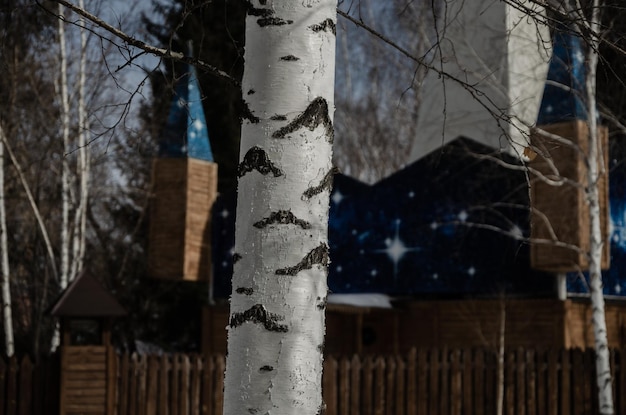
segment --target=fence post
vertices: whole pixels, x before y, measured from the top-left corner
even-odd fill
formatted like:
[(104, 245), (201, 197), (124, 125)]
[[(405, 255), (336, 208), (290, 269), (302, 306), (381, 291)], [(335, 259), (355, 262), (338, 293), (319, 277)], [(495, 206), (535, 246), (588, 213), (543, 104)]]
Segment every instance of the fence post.
[(8, 385), (7, 390), (7, 414), (17, 414), (17, 376), (18, 366), (16, 357), (12, 356), (9, 360), (7, 381)]
[(406, 381), (406, 366), (403, 359), (401, 355), (396, 355), (396, 370), (395, 374), (396, 384), (395, 414), (396, 415), (406, 415), (406, 404), (407, 400), (405, 383)]
[(438, 387), (439, 383), (439, 349), (431, 349), (429, 353), (429, 395), (428, 393), (429, 401), (429, 414), (436, 414), (443, 413), (439, 407), (439, 395), (440, 391)]
[(323, 394), (323, 399), (326, 406), (326, 415), (338, 415), (337, 392), (337, 379), (336, 381), (337, 361), (331, 356), (325, 358), (323, 366), (323, 384), (322, 388)]
[(516, 396), (517, 404), (517, 415), (525, 415), (527, 405), (526, 396), (526, 381), (525, 377), (526, 371), (525, 356), (523, 348), (518, 348), (516, 355), (516, 386), (517, 392)]
[(536, 383), (537, 375), (537, 366), (535, 362), (535, 350), (527, 350), (526, 353), (527, 384), (527, 389), (526, 393), (527, 399), (527, 415), (537, 415)]
[(339, 408), (339, 415), (350, 415), (350, 409), (349, 405), (350, 401), (350, 361), (345, 357), (341, 359), (339, 366), (339, 394), (338, 398)]
[(354, 355), (351, 361), (351, 410), (350, 415), (361, 415), (361, 407), (360, 403), (361, 391), (361, 360), (358, 355)]
[(29, 357), (25, 356), (22, 360), (19, 371), (19, 415), (31, 415), (32, 409), (32, 379), (33, 365)]

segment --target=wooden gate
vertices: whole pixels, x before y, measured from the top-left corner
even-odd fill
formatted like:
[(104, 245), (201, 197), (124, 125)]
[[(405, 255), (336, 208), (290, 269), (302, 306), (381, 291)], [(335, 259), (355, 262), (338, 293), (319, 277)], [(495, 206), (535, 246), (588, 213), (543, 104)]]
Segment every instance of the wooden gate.
[(100, 415), (112, 415), (114, 407), (115, 368), (116, 357), (113, 348), (109, 346), (63, 346), (61, 350), (60, 408), (60, 415), (77, 415), (81, 414)]

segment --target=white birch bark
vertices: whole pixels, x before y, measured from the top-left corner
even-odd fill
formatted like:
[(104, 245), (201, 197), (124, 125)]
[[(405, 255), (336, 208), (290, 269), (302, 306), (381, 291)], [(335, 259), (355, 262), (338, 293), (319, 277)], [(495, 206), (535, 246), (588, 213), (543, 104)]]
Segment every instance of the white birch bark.
[(285, 0), (253, 0), (246, 22), (245, 69), (243, 83), (243, 93), (250, 111), (242, 127), (236, 230), (235, 260), (228, 339), (224, 415), (259, 414), (286, 414), (313, 415), (322, 411), (321, 381), (323, 357), (324, 314), (327, 292), (326, 278), (328, 261), (327, 226), (332, 171), (333, 109), (336, 2), (332, 0), (307, 0), (300, 2)]
[(598, 59), (599, 35), (600, 31), (599, 0), (594, 0), (592, 13), (588, 23), (589, 35), (587, 57), (587, 69), (586, 90), (587, 98), (589, 137), (589, 151), (587, 163), (588, 168), (587, 181), (587, 197), (589, 206), (590, 224), (590, 241), (589, 264), (590, 286), (592, 309), (592, 319), (595, 342), (597, 382), (600, 414), (614, 414), (610, 363), (601, 270), (602, 246), (606, 242), (602, 236), (600, 202), (598, 183), (601, 174), (607, 174), (600, 171), (599, 167), (604, 165), (600, 141), (598, 136), (596, 92), (596, 75)]
[[(72, 245), (72, 264), (70, 273), (68, 276), (68, 281), (72, 280), (82, 271), (84, 262), (86, 233), (86, 213), (88, 200), (90, 165), (89, 153), (87, 147), (87, 137), (89, 129), (86, 112), (86, 93), (85, 91), (86, 77), (87, 37), (84, 18), (80, 17), (78, 21), (78, 25), (80, 29), (80, 59), (79, 68), (78, 127), (78, 162), (77, 169), (79, 178), (78, 201), (78, 205), (75, 212), (74, 221), (74, 229)], [(79, 7), (84, 9), (84, 0), (79, 0)]]
[(12, 320), (12, 314), (10, 284), (10, 273), (8, 251), (5, 200), (4, 183), (4, 146), (5, 134), (2, 125), (0, 125), (0, 247), (2, 280), (1, 284), (2, 296), (2, 308), (5, 342), (5, 352), (8, 357), (14, 356), (14, 334)]
[[(65, 40), (66, 39), (63, 19), (58, 19), (58, 34), (60, 50), (60, 85), (61, 115), (61, 122), (63, 146), (61, 178), (62, 185), (61, 189), (62, 197), (62, 216), (60, 249), (61, 254), (59, 283), (61, 290), (67, 287), (69, 278), (70, 254), (70, 222), (69, 218), (70, 200), (70, 175), (69, 166), (65, 154), (69, 147), (70, 122), (68, 89), (67, 76), (67, 56)], [(60, 336), (58, 324), (57, 324), (54, 331), (51, 343), (51, 351), (55, 351), (60, 343)], [(59, 16), (63, 16), (65, 8), (59, 4), (58, 9)]]

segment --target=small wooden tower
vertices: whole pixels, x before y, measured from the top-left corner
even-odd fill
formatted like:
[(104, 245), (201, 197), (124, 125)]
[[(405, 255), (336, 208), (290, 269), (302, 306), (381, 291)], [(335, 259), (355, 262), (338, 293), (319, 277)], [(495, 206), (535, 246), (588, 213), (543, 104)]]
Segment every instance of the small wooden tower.
[(126, 314), (124, 310), (111, 294), (90, 274), (83, 272), (70, 284), (51, 308), (50, 315), (61, 318), (61, 337), (60, 357), (61, 361), (60, 398), (60, 415), (91, 414), (112, 415), (114, 411), (114, 390), (116, 373), (114, 349), (111, 343), (111, 333), (112, 319)]
[[(564, 30), (555, 34), (553, 54), (536, 129), (531, 133), (531, 143), (537, 155), (529, 165), (553, 181), (566, 181), (556, 186), (538, 178), (532, 178), (531, 187), (531, 238), (542, 243), (533, 243), (531, 247), (531, 266), (536, 269), (558, 273), (587, 270), (590, 241), (590, 219), (585, 192), (587, 184), (587, 168), (585, 160), (589, 152), (589, 131), (587, 121), (587, 110), (584, 102), (586, 77), (581, 40), (570, 31)], [(597, 184), (600, 192), (601, 226), (605, 241), (601, 267), (607, 270), (610, 259), (610, 245), (608, 241), (609, 224), (608, 183), (608, 130), (601, 126), (598, 130), (599, 152), (603, 165), (599, 166), (600, 178)], [(579, 252), (564, 245), (579, 247)], [(561, 244), (548, 242), (557, 241)]]
[(153, 163), (152, 186), (152, 197), (150, 209), (149, 262), (150, 275), (156, 278), (194, 281), (210, 279), (211, 249), (210, 236), (210, 213), (217, 194), (217, 164), (213, 162), (213, 158), (202, 105), (199, 85), (194, 68), (187, 65), (185, 74), (178, 80), (166, 125), (160, 141), (159, 156)]

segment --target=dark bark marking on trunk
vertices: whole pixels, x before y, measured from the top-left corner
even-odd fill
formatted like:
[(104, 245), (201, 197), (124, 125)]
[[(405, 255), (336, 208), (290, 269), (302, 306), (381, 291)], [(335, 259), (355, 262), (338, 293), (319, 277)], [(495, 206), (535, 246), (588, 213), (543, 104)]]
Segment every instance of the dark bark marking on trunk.
[[(275, 13), (273, 9), (267, 8), (258, 8), (254, 7), (250, 1), (247, 1), (248, 9), (248, 15), (257, 17), (261, 18), (257, 20), (257, 24), (261, 27), (269, 26), (271, 25), (275, 26), (279, 26), (287, 24), (291, 24), (294, 22), (291, 20), (284, 20), (278, 17), (274, 17)], [(266, 6), (267, 4), (266, 0), (258, 1), (262, 6)]]
[(294, 23), (293, 22), (292, 20), (286, 20), (276, 17), (265, 17), (257, 20), (257, 24), (261, 27), (272, 26), (280, 26), (290, 24)]
[(270, 372), (274, 370), (275, 369), (271, 366), (269, 365), (265, 365), (258, 369), (262, 372)]
[(238, 177), (241, 177), (250, 172), (255, 170), (264, 175), (272, 173), (275, 178), (283, 175), (283, 172), (271, 162), (266, 152), (259, 147), (255, 146), (248, 150), (244, 157), (243, 161), (238, 165)]
[(242, 120), (245, 119), (249, 120), (251, 123), (256, 124), (260, 122), (260, 119), (253, 114), (250, 108), (248, 103), (244, 100), (242, 100), (242, 114), (241, 116)]
[(311, 269), (316, 264), (320, 264), (326, 267), (329, 262), (329, 248), (324, 242), (317, 247), (311, 250), (299, 263), (294, 266), (276, 270), (274, 274), (282, 275), (296, 276), (301, 271), (305, 269)]
[(261, 229), (266, 227), (272, 224), (293, 224), (298, 226), (304, 229), (310, 229), (312, 225), (308, 222), (298, 218), (290, 211), (286, 210), (281, 210), (279, 211), (273, 212), (267, 217), (253, 224), (254, 227)]
[(324, 415), (326, 412), (326, 408), (327, 406), (325, 402), (322, 402), (322, 403), (318, 409), (316, 415)]
[(242, 259), (242, 256), (239, 254), (238, 253), (234, 253), (232, 258), (233, 260), (233, 264), (237, 262), (241, 259)]
[(315, 32), (325, 31), (329, 31), (334, 35), (336, 35), (336, 27), (335, 23), (332, 19), (328, 18), (322, 22), (308, 27)]
[(240, 287), (235, 290), (236, 292), (236, 293), (244, 295), (252, 295), (254, 291), (252, 288), (246, 287)]
[(271, 117), (270, 116), (270, 120), (277, 121), (286, 121), (287, 119), (288, 118), (284, 115), (279, 115), (277, 114)]
[(325, 190), (331, 190), (332, 188), (334, 175), (338, 172), (338, 168), (334, 167), (327, 173), (322, 180), (319, 185), (312, 187), (308, 188), (303, 194), (305, 198), (309, 199), (314, 196), (321, 193)]
[(238, 327), (247, 322), (249, 322), (262, 325), (266, 330), (274, 332), (288, 332), (288, 326), (277, 322), (283, 319), (283, 318), (276, 314), (270, 313), (260, 304), (256, 304), (249, 309), (243, 312), (233, 313), (230, 320), (229, 325), (232, 329)]
[(322, 343), (317, 346), (317, 350), (322, 354), (324, 353), (325, 344), (323, 343)]
[(252, 95), (256, 93), (257, 92), (253, 89), (250, 89), (247, 93), (247, 95)]
[(317, 304), (317, 308), (320, 310), (324, 310), (326, 308), (327, 302), (327, 297), (322, 298), (318, 297), (317, 300), (320, 302)]
[[(270, 9), (255, 8), (250, 1), (247, 1), (247, 4), (248, 8), (247, 13), (252, 16), (262, 17), (266, 17), (274, 15), (274, 11)], [(262, 5), (266, 5), (266, 1), (263, 0), (263, 1), (258, 2)]]
[(333, 126), (329, 114), (327, 101), (321, 97), (317, 97), (311, 102), (305, 110), (286, 126), (273, 133), (272, 137), (281, 139), (286, 137), (286, 135), (301, 128), (305, 127), (312, 131), (319, 125), (324, 125), (328, 142), (332, 143), (334, 139), (334, 135)]
[(280, 60), (285, 61), (297, 61), (301, 59), (293, 55), (287, 55), (282, 57), (281, 56)]

